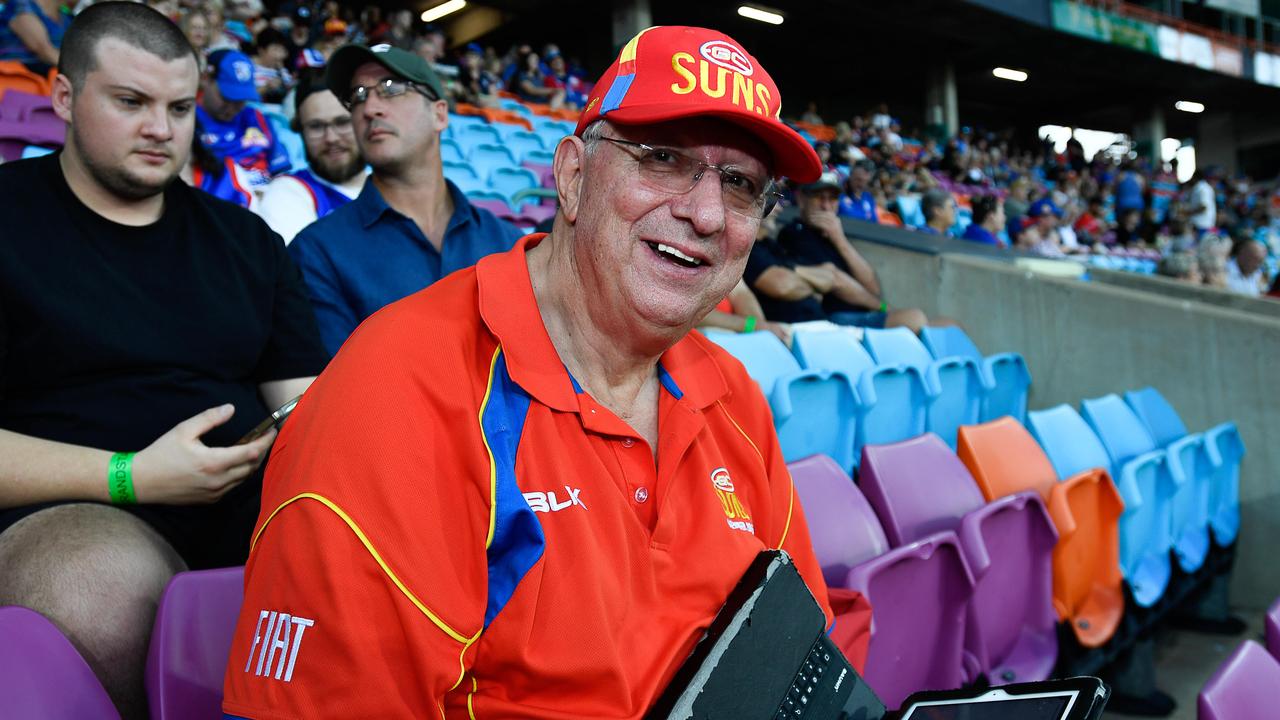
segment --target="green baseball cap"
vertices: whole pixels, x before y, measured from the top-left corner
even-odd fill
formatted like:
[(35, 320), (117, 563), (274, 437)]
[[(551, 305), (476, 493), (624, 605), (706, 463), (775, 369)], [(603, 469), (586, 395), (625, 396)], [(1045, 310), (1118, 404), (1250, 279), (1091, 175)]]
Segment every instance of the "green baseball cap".
[(445, 99), (442, 85), (436, 73), (424, 59), (413, 53), (385, 44), (368, 47), (357, 44), (348, 44), (338, 49), (329, 60), (326, 78), (327, 87), (340, 99), (345, 99), (350, 94), (352, 77), (360, 66), (369, 62), (378, 63), (398, 77), (427, 86), (438, 99)]

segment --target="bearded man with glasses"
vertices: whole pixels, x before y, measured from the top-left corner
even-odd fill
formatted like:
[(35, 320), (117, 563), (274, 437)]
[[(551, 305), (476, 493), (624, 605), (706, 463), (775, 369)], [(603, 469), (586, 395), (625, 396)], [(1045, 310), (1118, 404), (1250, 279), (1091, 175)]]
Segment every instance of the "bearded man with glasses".
[(369, 172), (357, 146), (351, 113), (325, 85), (313, 80), (299, 85), (295, 91), (295, 107), (294, 130), (302, 135), (308, 167), (276, 178), (267, 187), (261, 199), (259, 213), (287, 244), (305, 227), (354, 199), (362, 190)]
[(509, 250), (521, 234), (515, 227), (472, 205), (461, 190), (444, 176), (439, 141), (448, 124), (448, 108), (439, 79), (429, 64), (418, 55), (386, 45), (348, 45), (336, 51), (329, 64), (325, 83), (350, 114), (355, 145), (372, 171), (357, 198), (300, 230), (288, 249), (304, 276), (326, 348), (334, 354), (361, 322), (388, 304), (416, 292), (489, 254)]
[[(778, 547), (789, 553), (830, 622), (828, 595), (764, 397), (741, 364), (692, 329), (739, 281), (778, 175), (811, 182), (821, 171), (816, 153), (778, 118), (779, 90), (765, 70), (733, 40), (714, 30), (656, 26), (633, 38), (595, 86), (575, 134), (560, 141), (553, 160), (559, 208), (551, 233), (526, 236), (509, 252), (492, 255), (367, 320), (302, 400), (275, 443), (226, 677), (224, 710), (230, 718), (361, 717), (643, 718), (759, 552)], [(352, 83), (381, 80), (367, 72)]]

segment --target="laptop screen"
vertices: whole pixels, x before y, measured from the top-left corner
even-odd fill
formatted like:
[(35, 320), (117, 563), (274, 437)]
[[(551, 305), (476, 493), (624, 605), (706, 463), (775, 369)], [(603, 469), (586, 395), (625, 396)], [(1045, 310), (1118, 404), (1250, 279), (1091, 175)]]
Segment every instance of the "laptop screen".
[(925, 703), (914, 705), (902, 720), (1061, 720), (1070, 708), (1075, 694), (1069, 693), (1035, 697), (1013, 697), (991, 701), (971, 700), (941, 701), (946, 704)]

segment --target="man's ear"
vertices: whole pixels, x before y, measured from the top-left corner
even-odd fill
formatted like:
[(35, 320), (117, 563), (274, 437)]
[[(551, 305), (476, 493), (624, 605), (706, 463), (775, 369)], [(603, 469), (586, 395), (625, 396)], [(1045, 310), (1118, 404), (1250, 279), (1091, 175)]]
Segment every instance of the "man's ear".
[(582, 179), (586, 156), (586, 146), (579, 137), (571, 135), (562, 139), (556, 149), (553, 167), (557, 196), (561, 212), (570, 224), (575, 223), (581, 199)]
[(58, 73), (54, 78), (51, 95), (51, 101), (56, 115), (69, 125), (72, 121), (72, 105), (74, 97), (74, 91), (70, 79), (62, 73)]

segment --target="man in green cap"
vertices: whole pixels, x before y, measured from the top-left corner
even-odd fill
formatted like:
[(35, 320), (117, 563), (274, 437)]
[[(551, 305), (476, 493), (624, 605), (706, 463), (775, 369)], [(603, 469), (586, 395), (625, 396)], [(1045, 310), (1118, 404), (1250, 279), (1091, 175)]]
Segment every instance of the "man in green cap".
[(472, 265), (484, 255), (509, 250), (520, 236), (519, 230), (483, 209), (472, 207), (461, 190), (443, 177), (439, 137), (448, 125), (448, 108), (438, 76), (420, 56), (386, 45), (346, 45), (330, 59), (326, 84), (351, 112), (357, 145), (373, 172), (358, 198), (303, 229), (288, 248), (304, 275), (326, 348), (333, 354), (364, 319), (386, 305), (418, 291), (454, 271)]

